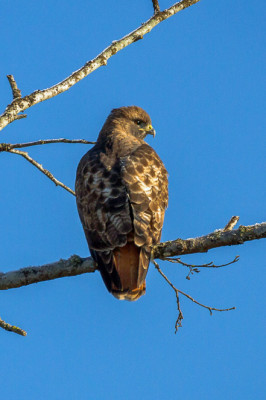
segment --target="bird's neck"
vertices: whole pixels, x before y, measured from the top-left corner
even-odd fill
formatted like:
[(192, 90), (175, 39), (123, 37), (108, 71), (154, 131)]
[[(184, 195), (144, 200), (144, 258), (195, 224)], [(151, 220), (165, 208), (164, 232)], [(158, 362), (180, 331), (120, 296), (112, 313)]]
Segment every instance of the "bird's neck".
[(111, 134), (104, 137), (99, 143), (101, 147), (108, 156), (114, 158), (118, 158), (123, 157), (130, 154), (145, 142), (142, 139), (134, 137), (135, 136), (129, 134), (122, 131), (116, 131)]

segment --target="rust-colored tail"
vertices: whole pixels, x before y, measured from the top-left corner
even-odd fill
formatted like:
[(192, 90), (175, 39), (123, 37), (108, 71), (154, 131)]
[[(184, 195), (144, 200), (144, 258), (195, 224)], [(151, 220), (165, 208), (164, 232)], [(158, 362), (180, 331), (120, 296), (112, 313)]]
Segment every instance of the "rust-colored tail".
[(146, 289), (146, 285), (145, 280), (148, 268), (149, 260), (147, 257), (143, 257), (143, 250), (134, 244), (134, 242), (128, 242), (124, 247), (116, 248), (113, 252), (113, 257), (115, 268), (120, 280), (121, 285), (119, 288), (113, 281), (110, 292), (117, 298), (121, 300), (125, 300), (134, 301), (140, 297), (145, 294)]

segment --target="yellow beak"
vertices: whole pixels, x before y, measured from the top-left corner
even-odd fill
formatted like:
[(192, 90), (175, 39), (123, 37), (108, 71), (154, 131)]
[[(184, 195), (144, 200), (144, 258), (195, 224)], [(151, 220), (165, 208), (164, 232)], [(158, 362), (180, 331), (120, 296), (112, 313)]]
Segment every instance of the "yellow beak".
[(156, 133), (155, 130), (152, 126), (151, 124), (147, 126), (146, 131), (147, 134), (151, 134), (154, 138)]

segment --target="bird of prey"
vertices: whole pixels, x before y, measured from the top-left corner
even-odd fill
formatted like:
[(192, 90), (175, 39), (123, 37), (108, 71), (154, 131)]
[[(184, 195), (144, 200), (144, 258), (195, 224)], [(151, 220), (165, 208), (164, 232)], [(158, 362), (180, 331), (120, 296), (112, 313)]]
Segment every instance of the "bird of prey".
[(135, 106), (113, 109), (104, 124), (100, 132), (95, 146), (84, 155), (78, 166), (75, 186), (77, 207), (91, 254), (97, 264), (107, 289), (118, 299), (134, 301), (144, 294), (146, 289), (145, 280), (151, 255), (152, 246), (160, 242), (165, 210), (168, 203), (168, 185), (167, 172), (161, 160), (157, 154), (144, 140), (147, 134), (156, 135), (149, 116), (142, 108)]

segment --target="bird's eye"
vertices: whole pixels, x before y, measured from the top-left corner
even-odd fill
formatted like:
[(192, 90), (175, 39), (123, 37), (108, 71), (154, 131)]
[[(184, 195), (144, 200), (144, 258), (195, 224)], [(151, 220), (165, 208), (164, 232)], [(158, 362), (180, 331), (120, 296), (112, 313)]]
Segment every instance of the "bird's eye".
[(135, 119), (135, 123), (138, 125), (141, 125), (142, 121), (137, 119), (136, 121)]

